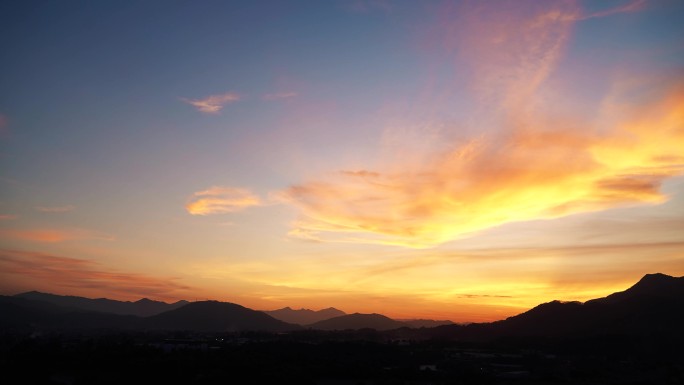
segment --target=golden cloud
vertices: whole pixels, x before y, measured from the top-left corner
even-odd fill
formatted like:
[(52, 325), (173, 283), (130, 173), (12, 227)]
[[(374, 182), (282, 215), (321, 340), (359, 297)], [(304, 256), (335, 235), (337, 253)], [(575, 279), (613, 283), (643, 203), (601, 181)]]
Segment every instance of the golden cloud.
[(186, 205), (186, 210), (193, 215), (205, 215), (230, 213), (242, 210), (249, 207), (262, 205), (262, 200), (247, 189), (215, 186), (212, 188), (194, 193)]
[[(659, 189), (665, 180), (684, 173), (684, 79), (670, 79), (669, 84), (650, 82), (616, 83), (614, 93), (605, 97), (594, 116), (569, 118), (552, 113), (550, 105), (566, 101), (548, 99), (563, 92), (550, 93), (546, 81), (558, 65), (574, 23), (582, 19), (579, 8), (571, 2), (558, 3), (532, 2), (533, 13), (507, 9), (505, 13), (487, 10), (494, 5), (485, 3), (461, 13), (464, 19), (446, 21), (444, 43), (459, 47), (458, 57), (472, 68), (472, 87), (478, 107), (469, 120), (482, 122), (478, 132), (488, 132), (472, 140), (451, 140), (448, 132), (426, 141), (392, 148), (384, 165), (374, 170), (343, 171), (285, 189), (278, 198), (301, 209), (301, 216), (295, 223), (289, 235), (312, 241), (356, 242), (400, 245), (410, 247), (428, 247), (463, 237), (468, 234), (509, 222), (551, 218), (577, 213), (601, 210), (632, 204), (658, 204), (668, 199)], [(438, 132), (443, 123), (429, 120), (420, 132)], [(633, 11), (636, 5), (620, 12)], [(400, 126), (394, 133), (406, 130)]]

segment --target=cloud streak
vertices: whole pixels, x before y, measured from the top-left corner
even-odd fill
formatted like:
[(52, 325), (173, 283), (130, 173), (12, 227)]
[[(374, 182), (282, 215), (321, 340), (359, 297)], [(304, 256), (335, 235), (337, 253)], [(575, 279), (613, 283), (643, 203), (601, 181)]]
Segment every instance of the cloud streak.
[(263, 205), (263, 203), (260, 198), (248, 190), (241, 188), (215, 186), (203, 191), (195, 192), (188, 202), (185, 207), (188, 213), (195, 215), (200, 215), (225, 214), (243, 210), (250, 207)]
[(582, 17), (581, 20), (584, 20), (594, 18), (599, 18), (613, 15), (623, 13), (630, 13), (639, 11), (646, 7), (646, 0), (634, 0), (621, 6), (616, 7), (608, 9), (603, 11), (592, 13)]
[(58, 243), (70, 241), (87, 240), (103, 240), (110, 241), (115, 238), (111, 235), (80, 229), (5, 229), (0, 231), (0, 237), (2, 238), (43, 243)]
[(230, 92), (228, 93), (215, 95), (211, 95), (202, 99), (193, 99), (181, 98), (181, 100), (195, 107), (200, 112), (212, 114), (217, 114), (227, 105), (241, 100), (241, 97), (238, 93)]
[(191, 288), (178, 282), (178, 278), (170, 277), (156, 277), (148, 275), (122, 272), (115, 270), (108, 269), (97, 263), (87, 260), (28, 251), (0, 250), (0, 263), (2, 274), (29, 278), (35, 282), (50, 282), (52, 288), (60, 287), (68, 291), (86, 292), (88, 296), (98, 295), (116, 298), (122, 296), (129, 298), (139, 298), (144, 297), (178, 299), (175, 293), (188, 290)]
[(266, 101), (271, 101), (294, 98), (299, 94), (295, 92), (282, 92), (280, 93), (272, 93), (266, 94), (262, 96), (262, 99)]
[[(492, 4), (483, 3), (459, 13), (463, 19), (447, 20), (443, 27), (445, 44), (459, 46), (457, 57), (472, 69), (471, 89), (478, 104), (470, 120), (482, 125), (477, 130), (486, 134), (470, 139), (453, 139), (460, 128), (435, 129), (437, 140), (390, 148), (388, 160), (377, 169), (337, 172), (312, 181), (292, 186), (279, 194), (279, 200), (300, 208), (301, 216), (293, 225), (290, 236), (312, 241), (321, 241), (386, 244), (410, 247), (429, 247), (460, 238), (479, 231), (510, 222), (552, 218), (636, 204), (659, 204), (668, 199), (659, 189), (665, 180), (684, 174), (684, 125), (684, 78), (675, 79), (667, 85), (658, 82), (616, 83), (614, 92), (606, 96), (594, 116), (569, 118), (550, 112), (552, 103), (565, 103), (562, 99), (548, 101), (551, 94), (547, 80), (554, 72), (570, 37), (573, 23), (580, 19), (580, 9), (571, 2), (561, 3), (532, 3), (534, 12), (527, 6), (499, 12)], [(413, 137), (422, 139), (420, 133), (444, 125), (437, 121), (430, 121)], [(635, 5), (613, 13), (631, 11), (639, 7)]]
[(66, 205), (64, 206), (48, 206), (50, 207), (43, 206), (39, 206), (35, 207), (35, 210), (40, 212), (49, 213), (60, 213), (72, 211), (76, 208), (72, 205)]

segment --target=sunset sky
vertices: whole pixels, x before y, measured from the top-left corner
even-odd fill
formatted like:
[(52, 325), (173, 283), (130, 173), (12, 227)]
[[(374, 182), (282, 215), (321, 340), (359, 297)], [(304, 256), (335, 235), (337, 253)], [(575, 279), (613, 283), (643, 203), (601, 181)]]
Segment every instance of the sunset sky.
[(164, 301), (218, 299), (257, 309), (335, 307), (347, 312), (380, 313), (397, 318), (449, 319), (458, 322), (499, 320), (551, 300), (586, 300), (626, 289), (646, 273), (684, 274), (684, 2), (680, 0), (530, 1), (433, 1), (349, 0), (309, 1), (8, 1), (0, 3), (0, 294), (9, 295), (31, 290), (133, 301), (145, 297)]

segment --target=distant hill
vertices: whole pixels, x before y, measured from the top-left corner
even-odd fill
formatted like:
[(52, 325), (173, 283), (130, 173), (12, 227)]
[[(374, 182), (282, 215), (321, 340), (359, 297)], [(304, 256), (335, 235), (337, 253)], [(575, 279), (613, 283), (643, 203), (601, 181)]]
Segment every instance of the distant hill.
[(0, 296), (0, 329), (7, 331), (11, 330), (23, 332), (41, 330), (91, 330), (96, 329), (105, 330), (129, 330), (142, 328), (143, 324), (141, 317), (89, 311), (57, 305), (47, 302), (15, 297)]
[(171, 304), (144, 298), (134, 302), (126, 301), (120, 301), (103, 298), (95, 299), (73, 296), (65, 296), (33, 291), (15, 295), (15, 297), (46, 302), (65, 307), (84, 310), (123, 315), (134, 315), (142, 317), (150, 316), (181, 307), (189, 303), (183, 300)]
[(272, 332), (296, 330), (299, 326), (280, 321), (262, 312), (250, 309), (233, 303), (213, 301), (202, 301), (190, 303), (180, 308), (162, 313), (154, 316), (148, 317), (147, 324), (151, 329), (174, 330), (213, 331), (219, 332), (232, 331), (268, 331)]
[(439, 326), (448, 325), (453, 325), (454, 323), (449, 320), (441, 320), (419, 319), (399, 319), (399, 321), (405, 324), (409, 327), (414, 328), (431, 328)]
[(301, 309), (295, 310), (289, 307), (286, 307), (281, 309), (268, 311), (263, 312), (275, 318), (285, 322), (302, 325), (307, 325), (332, 318), (346, 315), (346, 313), (332, 307), (316, 311), (308, 309)]
[(380, 314), (365, 314), (355, 313), (320, 321), (307, 326), (310, 328), (320, 330), (339, 330), (360, 329), (371, 328), (379, 331), (396, 329), (404, 327), (407, 327), (407, 324), (394, 320)]
[(208, 301), (189, 303), (185, 306), (149, 317), (142, 317), (84, 310), (78, 308), (57, 305), (53, 303), (19, 297), (0, 296), (0, 329), (5, 330), (25, 331), (74, 330), (172, 330), (203, 331), (245, 331), (249, 330), (277, 332), (300, 329), (299, 325), (289, 324), (275, 319), (264, 313), (226, 302)]

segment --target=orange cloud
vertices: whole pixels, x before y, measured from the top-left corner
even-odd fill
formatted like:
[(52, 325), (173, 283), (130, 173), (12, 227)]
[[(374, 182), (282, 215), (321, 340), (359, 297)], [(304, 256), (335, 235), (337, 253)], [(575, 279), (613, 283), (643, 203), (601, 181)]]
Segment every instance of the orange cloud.
[[(553, 93), (546, 81), (556, 68), (575, 22), (580, 19), (580, 9), (573, 3), (532, 2), (532, 7), (516, 7), (512, 3), (480, 3), (459, 13), (461, 19), (444, 21), (445, 42), (458, 47), (458, 58), (469, 65), (473, 74), (470, 80), (478, 104), (469, 119), (482, 125), (477, 131), (488, 133), (468, 140), (455, 140), (448, 127), (438, 121), (428, 121), (415, 133), (403, 127), (387, 130), (393, 140), (408, 131), (407, 145), (390, 147), (385, 162), (372, 171), (338, 172), (313, 181), (293, 186), (280, 193), (278, 198), (301, 209), (301, 216), (294, 224), (290, 235), (311, 241), (378, 243), (415, 247), (429, 247), (509, 222), (550, 218), (635, 204), (658, 204), (668, 199), (659, 189), (664, 180), (684, 174), (684, 78), (670, 79), (669, 83), (616, 84), (616, 92), (605, 97), (595, 116), (568, 118), (550, 112), (554, 103), (563, 104), (563, 99), (551, 99)], [(506, 12), (497, 12), (496, 6), (507, 4)]]
[(16, 215), (8, 214), (0, 214), (0, 220), (12, 220), (17, 219), (17, 217)]
[(95, 262), (87, 260), (26, 251), (6, 250), (0, 250), (0, 263), (2, 274), (12, 276), (20, 276), (25, 285), (27, 279), (34, 280), (36, 287), (20, 288), (20, 290), (31, 289), (38, 289), (43, 282), (50, 282), (50, 290), (59, 287), (88, 296), (105, 296), (111, 298), (123, 297), (133, 299), (138, 299), (142, 297), (177, 299), (176, 293), (188, 290), (188, 286), (178, 283), (178, 279), (173, 277), (157, 277), (140, 274), (122, 272), (108, 269)]
[(59, 213), (71, 211), (75, 209), (75, 206), (71, 205), (67, 205), (65, 206), (57, 206), (51, 207), (39, 206), (35, 207), (35, 210), (42, 212), (51, 213)]
[(81, 229), (36, 229), (24, 230), (8, 229), (6, 230), (0, 230), (0, 237), (5, 238), (28, 241), (46, 243), (56, 243), (77, 240), (87, 240), (91, 239), (96, 240), (113, 240), (113, 236)]
[(249, 207), (262, 205), (261, 199), (248, 190), (240, 188), (224, 187), (215, 186), (210, 189), (194, 193), (186, 205), (186, 210), (193, 215), (200, 215), (223, 214), (239, 211)]
[(225, 105), (241, 100), (241, 96), (236, 93), (231, 92), (226, 94), (212, 95), (207, 97), (203, 99), (192, 99), (180, 98), (185, 102), (194, 106), (201, 112), (214, 114), (220, 112)]

